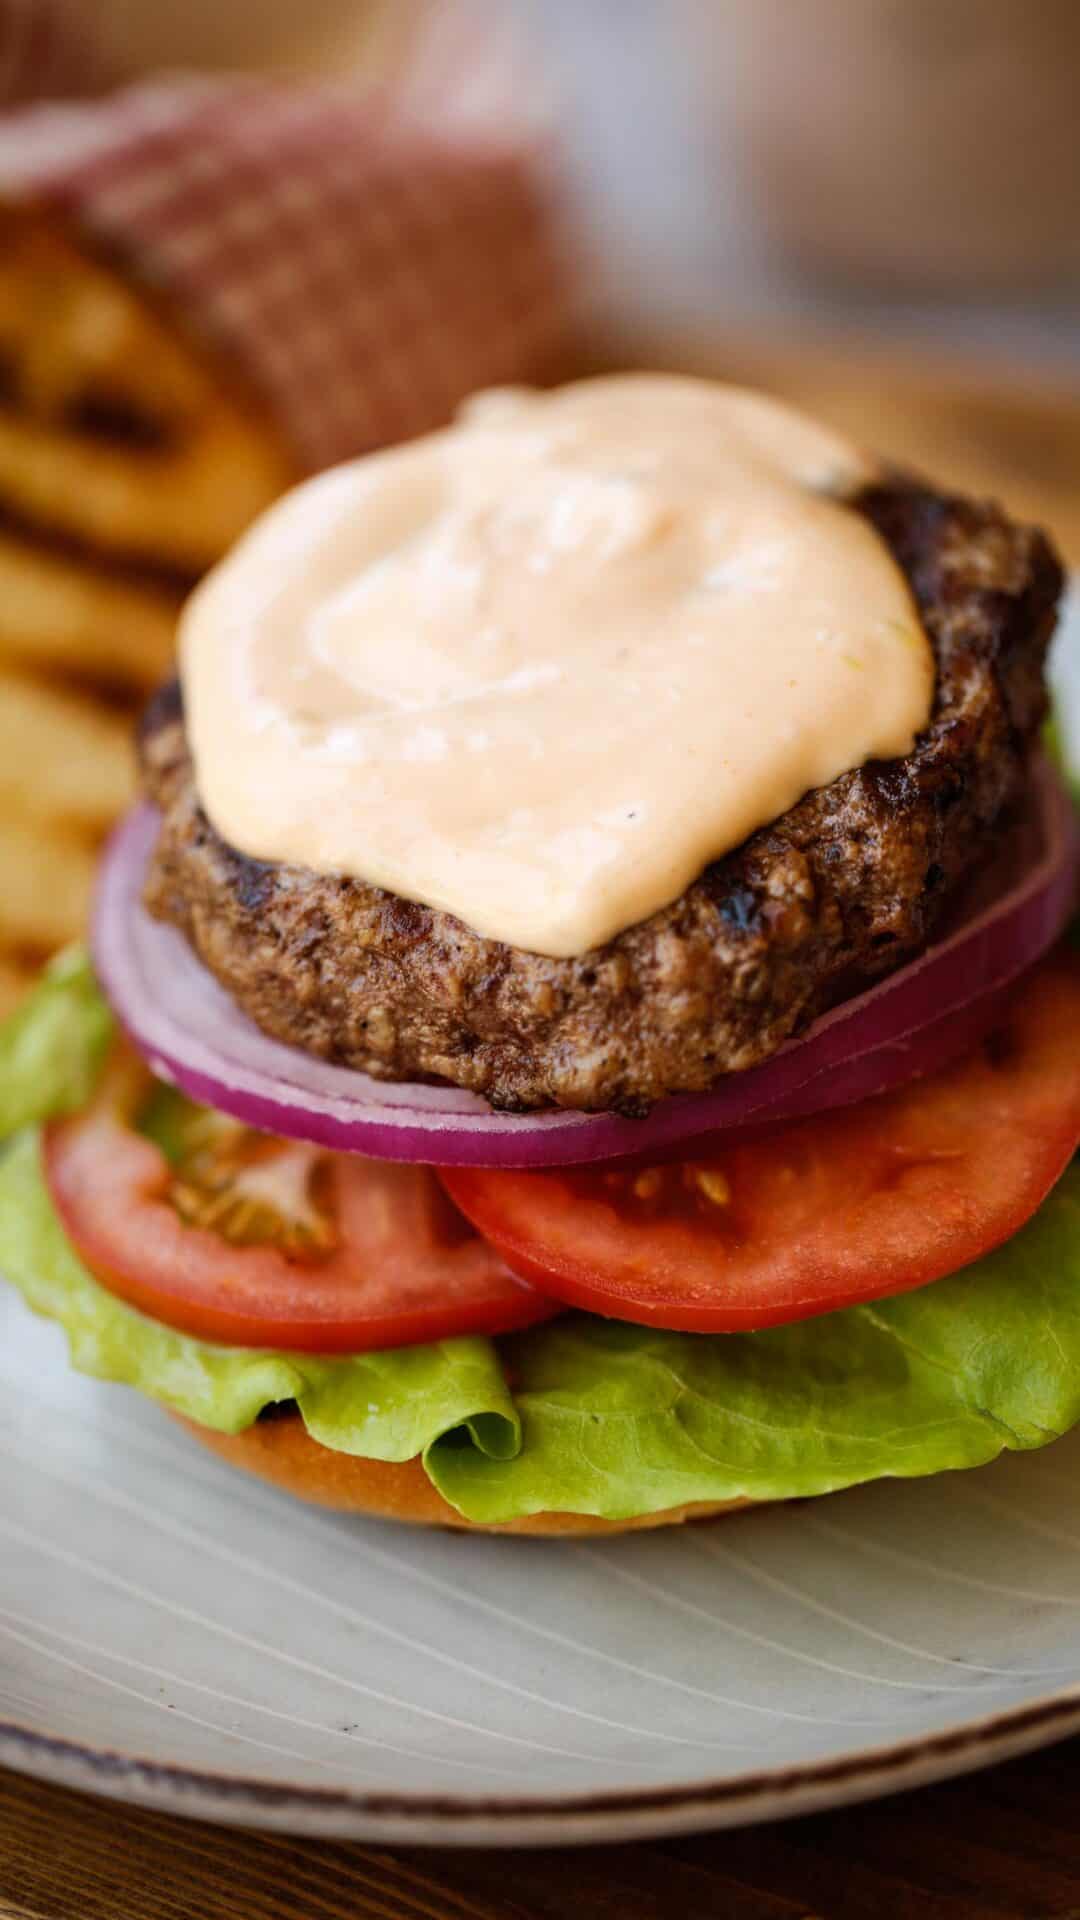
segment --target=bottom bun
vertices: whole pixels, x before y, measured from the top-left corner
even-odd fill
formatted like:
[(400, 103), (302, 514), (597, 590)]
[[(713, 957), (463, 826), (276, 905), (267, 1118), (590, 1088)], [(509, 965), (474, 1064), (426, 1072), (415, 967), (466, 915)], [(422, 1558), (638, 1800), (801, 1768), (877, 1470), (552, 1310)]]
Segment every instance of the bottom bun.
[(204, 1428), (176, 1414), (179, 1423), (221, 1458), (312, 1503), (341, 1511), (361, 1512), (406, 1523), (494, 1533), (549, 1535), (607, 1534), (678, 1524), (751, 1505), (749, 1501), (698, 1502), (619, 1521), (566, 1513), (541, 1513), (496, 1526), (484, 1526), (466, 1519), (444, 1500), (427, 1477), (419, 1457), (402, 1463), (379, 1462), (330, 1450), (313, 1441), (297, 1414), (260, 1422), (236, 1436)]

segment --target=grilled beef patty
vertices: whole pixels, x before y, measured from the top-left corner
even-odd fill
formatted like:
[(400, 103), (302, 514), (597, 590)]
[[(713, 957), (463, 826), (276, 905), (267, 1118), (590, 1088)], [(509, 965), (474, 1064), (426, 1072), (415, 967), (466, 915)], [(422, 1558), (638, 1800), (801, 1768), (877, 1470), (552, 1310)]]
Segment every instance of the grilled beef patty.
[(176, 684), (157, 697), (143, 724), (144, 788), (164, 817), (145, 892), (150, 911), (177, 926), (241, 1007), (270, 1035), (322, 1057), (389, 1080), (445, 1079), (509, 1111), (555, 1106), (636, 1114), (670, 1092), (705, 1090), (722, 1075), (759, 1064), (827, 1007), (909, 959), (926, 944), (958, 886), (988, 853), (998, 821), (1020, 794), (1046, 704), (1043, 664), (1063, 577), (1058, 559), (1040, 532), (1014, 525), (995, 507), (949, 498), (907, 480), (874, 487), (853, 504), (881, 533), (908, 579), (936, 658), (937, 678), (932, 719), (907, 758), (869, 764), (816, 791), (706, 871), (677, 901), (595, 950), (570, 960), (540, 956), (482, 937), (454, 918), (355, 880), (247, 858), (222, 841), (200, 807)]

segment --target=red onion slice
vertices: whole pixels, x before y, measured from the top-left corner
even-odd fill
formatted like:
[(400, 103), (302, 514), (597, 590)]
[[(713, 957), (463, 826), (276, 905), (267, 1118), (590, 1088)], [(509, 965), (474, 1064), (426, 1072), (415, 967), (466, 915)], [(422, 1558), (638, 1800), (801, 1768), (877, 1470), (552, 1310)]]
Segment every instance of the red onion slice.
[(537, 1167), (580, 1164), (662, 1153), (724, 1130), (791, 1119), (869, 1097), (943, 1064), (973, 1044), (991, 1021), (999, 992), (1039, 958), (1061, 934), (1073, 906), (1077, 847), (1069, 801), (1054, 773), (1040, 766), (1035, 780), (1037, 844), (1019, 879), (1005, 880), (991, 903), (970, 907), (963, 924), (894, 975), (831, 1011), (762, 1066), (726, 1077), (708, 1094), (669, 1097), (640, 1120), (553, 1110), (526, 1116), (497, 1114), (479, 1097), (453, 1088), (379, 1082), (351, 1069), (333, 1066), (265, 1036), (232, 1002), (175, 930), (152, 919), (141, 904), (142, 885), (160, 820), (149, 806), (135, 809), (114, 834), (103, 863), (93, 931), (94, 960), (105, 992), (134, 1043), (154, 1071), (196, 1099), (259, 1129), (367, 1156), (452, 1166)]

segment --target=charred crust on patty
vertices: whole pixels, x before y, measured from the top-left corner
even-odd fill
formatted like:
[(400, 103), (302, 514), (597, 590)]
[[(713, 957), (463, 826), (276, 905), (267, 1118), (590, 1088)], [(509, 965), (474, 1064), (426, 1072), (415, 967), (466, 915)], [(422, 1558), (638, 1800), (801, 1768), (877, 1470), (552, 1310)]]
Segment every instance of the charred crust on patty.
[(511, 1112), (550, 1106), (638, 1115), (670, 1092), (705, 1090), (724, 1074), (759, 1064), (830, 1005), (908, 960), (928, 942), (959, 888), (989, 854), (996, 826), (1020, 797), (1047, 704), (1043, 668), (1062, 582), (1060, 563), (1043, 534), (1012, 523), (995, 507), (939, 494), (912, 480), (889, 479), (852, 503), (878, 529), (910, 583), (936, 662), (932, 718), (908, 757), (867, 765), (818, 790), (707, 869), (679, 899), (602, 947), (570, 960), (540, 956), (482, 937), (454, 918), (354, 880), (248, 859), (221, 840), (200, 806), (176, 687), (152, 702), (141, 733), (144, 790), (164, 816), (144, 895), (151, 913), (177, 927), (233, 998), (267, 1033), (318, 1056), (389, 1080), (448, 1080)]

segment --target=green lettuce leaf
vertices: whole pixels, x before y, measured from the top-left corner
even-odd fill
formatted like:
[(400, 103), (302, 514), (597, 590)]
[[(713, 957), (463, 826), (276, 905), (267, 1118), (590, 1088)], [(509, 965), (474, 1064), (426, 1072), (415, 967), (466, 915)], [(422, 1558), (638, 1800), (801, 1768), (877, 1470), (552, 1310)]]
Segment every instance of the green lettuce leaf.
[(504, 1343), (523, 1427), (522, 1448), (512, 1459), (484, 1461), (451, 1438), (431, 1450), (427, 1471), (444, 1496), (474, 1520), (494, 1522), (541, 1510), (564, 1510), (620, 1519), (691, 1501), (806, 1497), (882, 1476), (908, 1477), (983, 1464), (1005, 1449), (1037, 1448), (1080, 1421), (1080, 1167), (1073, 1167), (1027, 1227), (1008, 1244), (953, 1277), (893, 1299), (754, 1334), (707, 1337), (666, 1333), (575, 1314)]
[(11, 1018), (0, 1026), (0, 1141), (20, 1129), (57, 1114), (79, 1110), (90, 1099), (113, 1032), (112, 1018), (83, 948), (74, 946), (57, 956), (44, 971), (40, 982)]
[(623, 1519), (691, 1501), (788, 1498), (816, 1494), (883, 1476), (907, 1477), (982, 1464), (1004, 1450), (1041, 1446), (1080, 1420), (1080, 1166), (1074, 1166), (1031, 1223), (1007, 1245), (956, 1276), (899, 1298), (760, 1333), (711, 1337), (673, 1334), (572, 1314), (499, 1343), (468, 1339), (336, 1360), (212, 1346), (159, 1325), (114, 1298), (89, 1275), (64, 1238), (42, 1178), (37, 1138), (27, 1132), (0, 1161), (0, 1267), (34, 1309), (66, 1327), (73, 1363), (83, 1371), (127, 1383), (203, 1424), (227, 1431), (243, 1430), (266, 1404), (295, 1398), (311, 1435), (330, 1449), (386, 1461), (421, 1456), (434, 1486), (469, 1519), (493, 1524), (548, 1509)]
[(484, 1339), (464, 1339), (334, 1360), (218, 1346), (192, 1338), (144, 1316), (108, 1292), (89, 1274), (68, 1242), (54, 1210), (41, 1170), (39, 1138), (30, 1130), (14, 1141), (0, 1161), (0, 1272), (17, 1287), (33, 1310), (58, 1322), (66, 1330), (72, 1364), (82, 1372), (129, 1385), (200, 1423), (225, 1432), (244, 1431), (266, 1405), (295, 1399), (312, 1437), (331, 1449), (386, 1461), (402, 1461), (424, 1452), (444, 1432), (463, 1427), (476, 1451), (498, 1455), (516, 1450), (521, 1438), (518, 1418), (493, 1347)]

